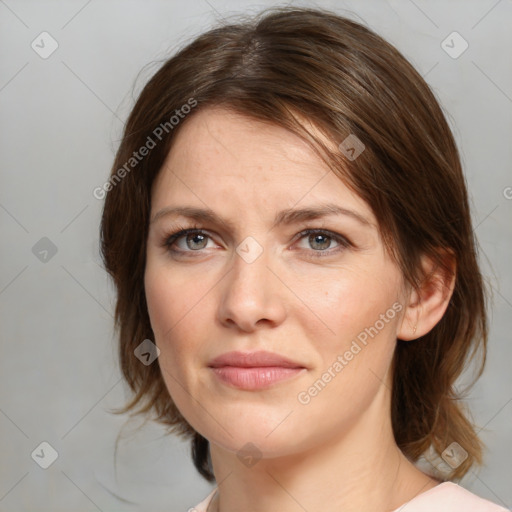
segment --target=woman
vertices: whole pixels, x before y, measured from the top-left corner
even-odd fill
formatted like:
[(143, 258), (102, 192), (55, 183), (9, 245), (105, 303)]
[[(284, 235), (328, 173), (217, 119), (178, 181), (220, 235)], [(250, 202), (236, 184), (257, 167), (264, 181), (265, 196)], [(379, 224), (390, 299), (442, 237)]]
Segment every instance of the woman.
[[(117, 289), (116, 324), (119, 330), (121, 369), (135, 396), (120, 412), (141, 406), (137, 414), (151, 413), (172, 432), (191, 439), (193, 461), (200, 474), (218, 486), (192, 511), (399, 511), (505, 511), (453, 482), (482, 461), (482, 444), (458, 399), (453, 384), (479, 348), (483, 372), (487, 335), (484, 287), (478, 265), (465, 183), (455, 142), (436, 99), (421, 77), (395, 48), (364, 26), (326, 11), (278, 7), (244, 23), (209, 30), (167, 61), (146, 85), (130, 115), (107, 187), (101, 230), (103, 259)], [(425, 472), (414, 463), (430, 448), (443, 464)]]

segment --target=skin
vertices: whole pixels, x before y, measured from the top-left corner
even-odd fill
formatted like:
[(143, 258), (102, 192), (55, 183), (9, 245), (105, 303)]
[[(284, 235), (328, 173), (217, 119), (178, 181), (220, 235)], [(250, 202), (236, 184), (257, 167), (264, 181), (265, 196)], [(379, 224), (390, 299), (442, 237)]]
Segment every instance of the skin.
[[(163, 242), (175, 230), (194, 227), (194, 221), (167, 214), (151, 222), (148, 236), (145, 287), (151, 324), (160, 353), (159, 362), (169, 394), (187, 421), (210, 442), (213, 467), (217, 482), (222, 482), (212, 510), (231, 512), (279, 510), (283, 512), (390, 511), (440, 483), (417, 469), (399, 450), (393, 438), (390, 415), (391, 363), (397, 337), (409, 341), (429, 332), (442, 317), (454, 286), (440, 275), (417, 293), (405, 286), (400, 270), (386, 253), (371, 208), (343, 184), (299, 137), (280, 127), (264, 124), (217, 107), (200, 110), (180, 128), (170, 153), (152, 188), (151, 219), (163, 208), (181, 205), (209, 208), (234, 224), (231, 230), (212, 223), (197, 223), (207, 239), (183, 236), (171, 246), (182, 253), (171, 253)], [(255, 391), (240, 390), (222, 383), (207, 366), (214, 357), (233, 350), (269, 350), (290, 358), (307, 368), (303, 373), (268, 389)], [(403, 307), (308, 404), (298, 402), (298, 394), (308, 390), (349, 347), (356, 336), (386, 313), (396, 301)], [(363, 215), (371, 223), (367, 227), (349, 216), (331, 215), (321, 219), (271, 228), (275, 213), (283, 209), (310, 206), (329, 201)], [(330, 237), (315, 242), (315, 236), (296, 237), (303, 229), (324, 229), (347, 237), (353, 245), (346, 248)], [(263, 252), (250, 264), (235, 251), (247, 237), (255, 238)], [(254, 465), (245, 465), (236, 454), (249, 442), (261, 458)], [(423, 259), (424, 269), (429, 270), (429, 260)]]

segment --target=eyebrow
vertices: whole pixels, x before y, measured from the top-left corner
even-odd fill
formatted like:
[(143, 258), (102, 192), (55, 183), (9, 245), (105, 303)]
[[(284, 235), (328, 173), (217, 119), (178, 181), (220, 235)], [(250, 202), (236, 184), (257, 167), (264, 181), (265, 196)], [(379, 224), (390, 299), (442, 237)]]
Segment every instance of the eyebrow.
[[(357, 221), (364, 226), (370, 227), (374, 225), (366, 218), (356, 211), (345, 208), (333, 203), (328, 203), (297, 209), (292, 208), (283, 210), (277, 213), (274, 220), (271, 230), (279, 225), (291, 225), (306, 221), (318, 219), (331, 215), (341, 215), (349, 217)], [(212, 210), (208, 208), (201, 208), (186, 206), (177, 206), (175, 207), (166, 207), (158, 211), (150, 221), (152, 223), (165, 216), (173, 215), (186, 217), (201, 222), (206, 222), (215, 223), (227, 230), (234, 230), (234, 223), (221, 217)]]

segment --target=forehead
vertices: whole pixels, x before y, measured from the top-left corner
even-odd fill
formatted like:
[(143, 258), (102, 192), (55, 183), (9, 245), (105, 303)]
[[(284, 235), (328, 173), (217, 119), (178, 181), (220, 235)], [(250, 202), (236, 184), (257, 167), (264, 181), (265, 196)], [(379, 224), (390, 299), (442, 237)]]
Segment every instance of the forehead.
[[(174, 140), (171, 149), (153, 186), (152, 197), (152, 210), (185, 203), (217, 210), (225, 210), (231, 203), (235, 208), (235, 215), (248, 207), (254, 208), (278, 210), (296, 205), (305, 206), (326, 202), (338, 204), (342, 207), (356, 208), (374, 223), (374, 218), (368, 205), (342, 182), (304, 140), (288, 130), (275, 124), (265, 123), (219, 107), (210, 107), (197, 112), (181, 128)], [(334, 144), (310, 125), (306, 127), (323, 139), (328, 146)]]

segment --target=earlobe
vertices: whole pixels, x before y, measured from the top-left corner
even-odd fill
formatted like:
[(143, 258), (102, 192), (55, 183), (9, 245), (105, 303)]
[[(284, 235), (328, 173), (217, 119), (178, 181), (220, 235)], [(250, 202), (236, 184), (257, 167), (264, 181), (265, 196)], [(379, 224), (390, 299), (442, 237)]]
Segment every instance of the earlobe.
[(432, 259), (426, 256), (422, 256), (422, 269), (424, 277), (419, 286), (418, 290), (413, 289), (410, 293), (400, 327), (397, 333), (397, 338), (406, 341), (417, 339), (431, 331), (442, 318), (447, 308), (455, 288), (456, 272), (455, 258), (451, 251), (443, 250), (443, 255), (441, 263), (435, 265)]

